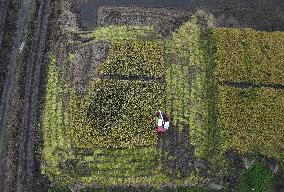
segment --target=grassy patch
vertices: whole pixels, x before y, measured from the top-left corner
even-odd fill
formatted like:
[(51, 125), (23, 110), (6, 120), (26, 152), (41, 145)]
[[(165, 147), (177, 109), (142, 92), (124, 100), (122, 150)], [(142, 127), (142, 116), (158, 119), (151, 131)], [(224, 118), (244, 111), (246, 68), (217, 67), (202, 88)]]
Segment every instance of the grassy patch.
[(162, 38), (161, 34), (160, 34), (151, 26), (125, 26), (127, 25), (120, 26), (116, 26), (110, 25), (112, 26), (97, 28), (93, 33), (87, 34), (81, 34), (82, 38), (83, 37), (98, 39), (102, 40), (119, 41), (124, 40), (149, 39)]

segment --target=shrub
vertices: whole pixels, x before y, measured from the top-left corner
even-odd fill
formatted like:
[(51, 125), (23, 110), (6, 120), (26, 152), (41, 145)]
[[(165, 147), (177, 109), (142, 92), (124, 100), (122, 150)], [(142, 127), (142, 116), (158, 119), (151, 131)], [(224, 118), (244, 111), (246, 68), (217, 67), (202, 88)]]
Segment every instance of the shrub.
[(239, 188), (240, 192), (248, 192), (254, 190), (254, 191), (265, 192), (269, 192), (271, 191), (271, 187), (272, 181), (273, 176), (270, 170), (260, 163), (257, 163), (255, 164), (247, 170), (244, 171), (241, 176), (241, 179)]

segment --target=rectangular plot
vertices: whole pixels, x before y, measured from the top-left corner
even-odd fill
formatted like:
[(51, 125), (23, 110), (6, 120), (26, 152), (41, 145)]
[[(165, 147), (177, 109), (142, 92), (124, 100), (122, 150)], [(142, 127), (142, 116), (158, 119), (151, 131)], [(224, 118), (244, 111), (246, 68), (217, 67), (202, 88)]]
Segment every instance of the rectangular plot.
[(237, 29), (221, 28), (219, 29), (213, 29), (213, 38), (216, 44), (217, 64), (215, 74), (219, 81), (226, 82), (248, 82), (260, 84), (284, 84), (284, 32), (260, 32), (250, 29)]
[(98, 68), (98, 74), (103, 75), (107, 74), (108, 75), (138, 76), (147, 77), (164, 77), (164, 65), (163, 50), (163, 46), (162, 42), (156, 41), (148, 41), (136, 40), (134, 41), (130, 41), (112, 42), (111, 49), (110, 47), (109, 55), (106, 60), (105, 63)]
[(231, 87), (219, 86), (219, 97), (220, 99), (218, 103), (219, 114), (218, 121), (218, 126), (221, 131), (223, 138), (224, 148), (237, 150), (241, 152), (247, 152), (256, 150), (268, 156), (278, 158), (282, 156), (279, 150), (284, 144), (284, 129), (283, 131), (284, 123), (284, 90), (278, 90), (266, 88), (250, 88), (246, 89)]
[(162, 84), (154, 82), (128, 81), (96, 80), (93, 85), (90, 91), (90, 95), (86, 97), (88, 101), (84, 101), (84, 99), (74, 98), (74, 103), (70, 108), (74, 108), (73, 115), (72, 128), (75, 132), (74, 136), (75, 142), (78, 147), (85, 147), (89, 148), (94, 146), (105, 147), (107, 146), (116, 148), (155, 144), (156, 140), (155, 119), (155, 111), (163, 107), (163, 101)]

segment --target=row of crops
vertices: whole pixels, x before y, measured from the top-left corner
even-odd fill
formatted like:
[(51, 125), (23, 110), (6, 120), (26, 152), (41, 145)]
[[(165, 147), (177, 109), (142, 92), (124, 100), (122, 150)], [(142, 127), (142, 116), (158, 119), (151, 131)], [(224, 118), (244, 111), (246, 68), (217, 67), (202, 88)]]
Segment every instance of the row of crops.
[(213, 85), (209, 74), (211, 66), (207, 66), (211, 61), (208, 56), (208, 51), (206, 47), (209, 43), (204, 41), (204, 34), (198, 24), (198, 19), (194, 16), (191, 20), (185, 23), (177, 30), (167, 42), (166, 57), (167, 57), (166, 74), (166, 105), (165, 110), (174, 117), (174, 125), (178, 122), (190, 125), (190, 142), (195, 148), (195, 156), (204, 157), (212, 152), (212, 143), (216, 140), (210, 136), (215, 132), (213, 123), (210, 119), (212, 115), (211, 108), (214, 106), (209, 98)]
[[(179, 185), (194, 183), (198, 181), (197, 177), (192, 175), (176, 181), (164, 171), (164, 166), (161, 160), (161, 149), (157, 147), (157, 136), (155, 128), (155, 110), (169, 108), (167, 100), (171, 100), (173, 108), (172, 113), (176, 118), (186, 124), (189, 124), (189, 107), (191, 83), (189, 81), (193, 72), (193, 57), (186, 58), (189, 54), (177, 59), (175, 63), (169, 63), (168, 58), (171, 53), (174, 57), (180, 56), (175, 51), (182, 48), (181, 46), (175, 48), (175, 40), (180, 41), (182, 37), (174, 37), (168, 40), (162, 40), (160, 35), (151, 27), (123, 26), (100, 28), (93, 33), (79, 34), (82, 38), (92, 38), (89, 42), (79, 46), (87, 46), (100, 40), (112, 42), (106, 61), (95, 70), (93, 79), (89, 82), (87, 94), (83, 95), (76, 91), (74, 82), (64, 82), (59, 66), (63, 64), (70, 68), (75, 68), (74, 64), (80, 62), (75, 52), (68, 53), (68, 64), (58, 62), (55, 56), (50, 60), (44, 119), (44, 137), (45, 141), (43, 171), (52, 181), (64, 185), (78, 182), (87, 185), (95, 183), (103, 185), (144, 184), (158, 186), (167, 183), (173, 183)], [(195, 20), (184, 29), (182, 35), (185, 35), (184, 30), (198, 30)], [(193, 40), (188, 39), (188, 43), (194, 44), (198, 37)], [(101, 78), (108, 75), (107, 79)], [(177, 88), (178, 91), (171, 92)]]
[(197, 66), (198, 63), (194, 63), (192, 55), (195, 54), (195, 50), (193, 50), (193, 44), (197, 39), (198, 31), (194, 31), (196, 26), (196, 20), (193, 20), (186, 23), (174, 33), (171, 38), (167, 40), (166, 69), (166, 100), (165, 111), (172, 115), (174, 118), (174, 123), (175, 125), (178, 121), (184, 124), (189, 124), (190, 112), (190, 105), (192, 89), (193, 79), (192, 69)]
[[(260, 32), (250, 29), (234, 29), (222, 28), (212, 30), (212, 36), (216, 47), (216, 66), (214, 73), (216, 81), (219, 82), (218, 89), (218, 108), (219, 112), (218, 121), (218, 129), (221, 135), (221, 147), (223, 152), (229, 149), (238, 151), (244, 154), (249, 153), (255, 153), (278, 159), (283, 163), (284, 159), (283, 153), (284, 139), (284, 133), (283, 129), (284, 123), (283, 119), (284, 105), (284, 90), (274, 85), (283, 85), (284, 79), (284, 32)], [(248, 83), (252, 84), (251, 87), (243, 86)], [(235, 87), (226, 86), (228, 82)]]

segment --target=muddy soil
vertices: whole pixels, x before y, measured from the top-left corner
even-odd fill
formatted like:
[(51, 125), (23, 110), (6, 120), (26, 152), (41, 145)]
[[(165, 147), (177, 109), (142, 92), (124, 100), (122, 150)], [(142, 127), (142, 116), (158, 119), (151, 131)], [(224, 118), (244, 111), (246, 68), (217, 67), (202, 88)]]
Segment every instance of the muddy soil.
[(153, 8), (131, 7), (105, 7), (103, 6), (98, 8), (97, 23), (98, 26), (119, 25), (147, 25), (154, 26), (159, 32), (165, 36), (169, 34), (180, 26), (186, 21), (189, 20), (192, 15), (191, 11), (180, 8)]

